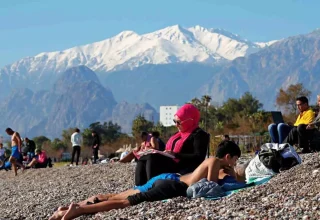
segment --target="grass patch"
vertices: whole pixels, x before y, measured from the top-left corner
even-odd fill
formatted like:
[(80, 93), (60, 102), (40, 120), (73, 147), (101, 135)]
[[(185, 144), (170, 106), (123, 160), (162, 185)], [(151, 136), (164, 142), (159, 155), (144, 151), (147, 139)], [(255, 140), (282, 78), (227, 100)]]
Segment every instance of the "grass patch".
[(65, 166), (70, 164), (70, 162), (55, 162), (53, 166), (54, 167), (60, 167)]

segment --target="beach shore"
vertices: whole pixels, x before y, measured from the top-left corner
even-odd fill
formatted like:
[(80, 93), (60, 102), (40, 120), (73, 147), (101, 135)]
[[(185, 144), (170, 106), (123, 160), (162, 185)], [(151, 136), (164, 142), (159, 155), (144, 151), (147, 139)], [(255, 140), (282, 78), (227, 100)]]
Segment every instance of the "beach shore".
[[(231, 196), (215, 201), (207, 200), (202, 198), (192, 200), (181, 197), (159, 202), (145, 203), (123, 209), (82, 217), (78, 219), (231, 219), (320, 219), (320, 155), (316, 154), (302, 155), (303, 163), (274, 177), (267, 184), (246, 189)], [(0, 199), (0, 220), (41, 219), (47, 219), (58, 206), (65, 205), (85, 199), (96, 194), (119, 192), (131, 188), (134, 183), (134, 164), (101, 164), (84, 166), (37, 169), (28, 169), (23, 174), (20, 170), (16, 178), (11, 171), (0, 171), (0, 184), (1, 188)]]

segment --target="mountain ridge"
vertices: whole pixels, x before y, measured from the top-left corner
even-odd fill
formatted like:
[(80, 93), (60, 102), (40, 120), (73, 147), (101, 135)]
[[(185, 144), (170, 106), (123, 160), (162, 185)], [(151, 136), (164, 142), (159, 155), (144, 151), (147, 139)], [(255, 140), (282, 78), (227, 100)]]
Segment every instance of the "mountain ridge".
[(20, 132), (31, 137), (44, 135), (50, 138), (60, 137), (62, 130), (72, 127), (78, 127), (81, 129), (87, 128), (91, 123), (99, 121), (101, 122), (110, 121), (117, 123), (121, 126), (123, 132), (130, 133), (132, 122), (136, 116), (142, 114), (147, 119), (157, 122), (159, 118), (156, 110), (147, 104), (132, 104), (121, 102), (117, 103), (114, 98), (112, 91), (102, 85), (93, 71), (84, 66), (69, 68), (61, 75), (53, 87), (49, 90), (44, 90), (35, 92), (27, 88), (17, 89), (13, 91), (7, 99), (0, 104), (0, 115), (2, 119), (0, 122), (0, 127), (12, 127)]

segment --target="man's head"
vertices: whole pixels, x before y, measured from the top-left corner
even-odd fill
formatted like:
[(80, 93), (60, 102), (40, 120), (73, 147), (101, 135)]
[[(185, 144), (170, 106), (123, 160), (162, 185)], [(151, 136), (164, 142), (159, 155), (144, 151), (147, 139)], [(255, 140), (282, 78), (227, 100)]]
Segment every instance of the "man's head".
[(0, 149), (4, 148), (3, 147), (3, 144), (1, 142), (0, 144)]
[(160, 134), (158, 131), (154, 131), (153, 133), (152, 131), (152, 137), (159, 138)]
[(296, 100), (296, 105), (300, 113), (301, 113), (309, 109), (308, 98), (304, 96), (300, 96), (302, 97), (298, 97)]
[(24, 137), (26, 138), (24, 139), (27, 144), (29, 141), (28, 137)]
[(218, 146), (217, 152), (216, 153), (216, 157), (220, 159), (221, 159), (222, 165), (223, 166), (229, 166), (233, 167), (235, 166), (238, 159), (241, 155), (241, 151), (238, 145), (231, 141), (224, 140), (226, 141), (222, 141)]
[(8, 135), (13, 135), (14, 133), (14, 131), (10, 128), (6, 128), (6, 130), (5, 130)]
[(93, 137), (97, 135), (96, 130), (95, 132), (93, 129), (92, 134)]
[(140, 138), (141, 136), (142, 141), (146, 141), (148, 136), (148, 133), (146, 132), (142, 132)]
[(229, 135), (225, 134), (227, 135), (224, 135), (224, 140), (225, 140), (229, 141), (230, 139)]
[(80, 129), (76, 128), (75, 128), (74, 132), (80, 133)]

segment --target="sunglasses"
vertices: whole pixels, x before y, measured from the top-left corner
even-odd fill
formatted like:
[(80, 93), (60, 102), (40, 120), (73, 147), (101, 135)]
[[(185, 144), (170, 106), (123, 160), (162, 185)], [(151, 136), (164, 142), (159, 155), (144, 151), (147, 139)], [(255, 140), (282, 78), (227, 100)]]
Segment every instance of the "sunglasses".
[(180, 125), (186, 121), (190, 120), (194, 120), (191, 118), (189, 118), (183, 121), (181, 121), (173, 119), (173, 122), (178, 125)]

